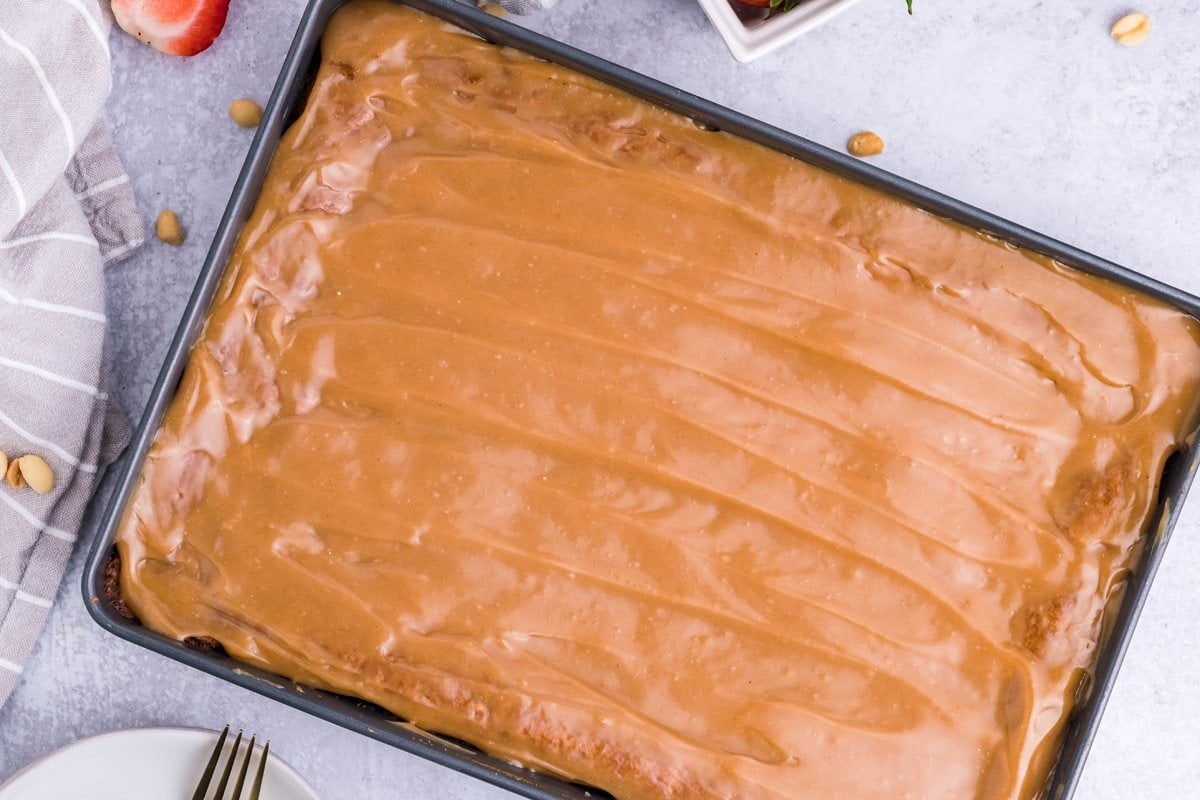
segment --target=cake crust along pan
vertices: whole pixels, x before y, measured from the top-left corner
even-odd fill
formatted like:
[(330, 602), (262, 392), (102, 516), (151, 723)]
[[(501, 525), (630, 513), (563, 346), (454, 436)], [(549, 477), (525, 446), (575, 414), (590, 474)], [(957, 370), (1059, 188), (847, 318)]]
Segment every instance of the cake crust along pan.
[[(123, 623), (104, 607), (98, 581), (118, 522), (164, 408), (171, 396), (235, 239), (254, 199), (277, 137), (298, 103), (306, 96), (304, 82), (320, 30), (334, 4), (315, 4), (310, 8), (242, 176), (136, 440), (134, 454), (123, 475), (89, 566), (87, 594), (96, 599), (92, 609), (103, 623), (142, 643), (211, 671), (221, 672), (268, 694), (296, 699), (283, 682), (212, 656), (194, 653), (181, 645)], [(1099, 260), (1057, 244), (800, 140), (655, 84), (487, 18), (477, 18), (469, 9), (438, 2), (408, 3), (438, 15), (488, 38), (567, 65), (693, 118), (704, 127), (725, 129), (885, 191), (946, 217), (1054, 257), (1074, 267), (1108, 277), (1168, 301), (1189, 315), (1195, 315), (1195, 302), (1163, 286), (1130, 275)], [(431, 737), (379, 729), (383, 714), (356, 718), (352, 712), (363, 705), (317, 695), (320, 702), (298, 703), (310, 711), (361, 730), (364, 723), (375, 736), (442, 761), (446, 751), (430, 745)], [(1164, 540), (1166, 527), (1152, 527), (1146, 555), (1096, 671), (1102, 690), (1111, 678), (1110, 668), (1128, 632), (1129, 623)], [(486, 757), (453, 758), (454, 766), (524, 792), (562, 790), (563, 783), (523, 773)], [(1071, 755), (1073, 742), (1086, 742), (1088, 708), (1098, 708), (1101, 691), (1080, 709), (1068, 740), (1064, 762), (1055, 779), (1056, 792), (1068, 792), (1080, 759)], [(1179, 458), (1163, 483), (1159, 507), (1175, 509), (1190, 469), (1180, 470)]]

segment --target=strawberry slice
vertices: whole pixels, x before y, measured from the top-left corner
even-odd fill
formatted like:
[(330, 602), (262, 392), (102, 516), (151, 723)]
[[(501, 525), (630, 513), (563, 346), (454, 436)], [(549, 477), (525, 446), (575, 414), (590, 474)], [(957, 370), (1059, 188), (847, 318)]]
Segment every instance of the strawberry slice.
[(161, 52), (173, 55), (192, 56), (208, 48), (220, 33), (226, 20), (230, 0), (112, 0), (111, 4), (114, 17), (122, 29)]

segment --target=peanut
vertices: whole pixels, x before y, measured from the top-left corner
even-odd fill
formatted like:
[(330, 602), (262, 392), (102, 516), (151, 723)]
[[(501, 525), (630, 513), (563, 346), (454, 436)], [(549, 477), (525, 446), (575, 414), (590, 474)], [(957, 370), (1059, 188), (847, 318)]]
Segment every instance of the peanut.
[(1110, 35), (1119, 43), (1128, 47), (1140, 45), (1148, 36), (1151, 30), (1151, 21), (1147, 14), (1136, 12), (1125, 15), (1117, 20), (1110, 29)]
[(10, 486), (15, 489), (19, 489), (25, 487), (25, 481), (22, 475), (19, 463), (19, 459), (15, 458), (9, 462), (5, 476)]
[(238, 125), (244, 128), (253, 128), (260, 123), (262, 116), (262, 109), (257, 102), (248, 98), (241, 98), (232, 102), (228, 108), (228, 112), (232, 120)]
[(174, 211), (169, 209), (161, 211), (157, 218), (155, 228), (157, 237), (162, 241), (173, 246), (179, 246), (184, 242), (185, 234), (180, 224), (178, 217)]
[(21, 476), (33, 490), (40, 494), (45, 494), (51, 491), (56, 483), (53, 472), (45, 460), (36, 455), (28, 454), (16, 459), (14, 463), (18, 464)]
[(884, 150), (884, 140), (877, 133), (870, 131), (863, 131), (851, 137), (847, 144), (848, 151), (853, 155), (859, 157), (868, 157), (881, 154)]

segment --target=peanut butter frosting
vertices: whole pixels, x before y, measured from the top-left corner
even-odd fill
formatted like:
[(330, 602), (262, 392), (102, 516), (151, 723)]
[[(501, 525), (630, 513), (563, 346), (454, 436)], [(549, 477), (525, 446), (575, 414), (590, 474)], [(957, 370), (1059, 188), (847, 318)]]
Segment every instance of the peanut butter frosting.
[(713, 131), (564, 68), (480, 40), (429, 16), (378, 0), (352, 0), (330, 21), (309, 102), (283, 139), (142, 474), (119, 536), (122, 595), (143, 623), (172, 637), (211, 636), (236, 658), (308, 684), (371, 700), (421, 727), (465, 740), (501, 757), (602, 788), (625, 800), (1031, 799), (1043, 791), (1079, 681), (1093, 661), (1104, 618), (1156, 507), (1161, 468), (1196, 425), (1200, 332), (1196, 321), (1149, 297), (1013, 247), (743, 139)]

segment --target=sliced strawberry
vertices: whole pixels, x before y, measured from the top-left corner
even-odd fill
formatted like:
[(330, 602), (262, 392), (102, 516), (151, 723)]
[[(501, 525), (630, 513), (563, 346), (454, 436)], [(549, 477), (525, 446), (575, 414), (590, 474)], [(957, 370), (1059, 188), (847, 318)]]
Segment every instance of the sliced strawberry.
[(221, 32), (227, 16), (229, 0), (112, 0), (111, 4), (114, 17), (122, 29), (161, 52), (174, 55), (190, 56), (206, 50)]

